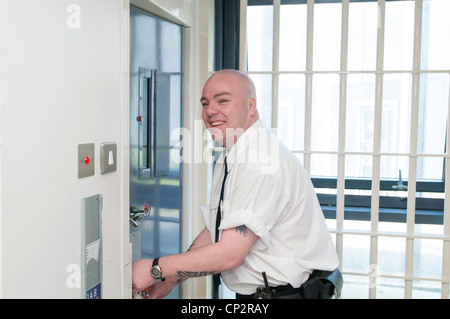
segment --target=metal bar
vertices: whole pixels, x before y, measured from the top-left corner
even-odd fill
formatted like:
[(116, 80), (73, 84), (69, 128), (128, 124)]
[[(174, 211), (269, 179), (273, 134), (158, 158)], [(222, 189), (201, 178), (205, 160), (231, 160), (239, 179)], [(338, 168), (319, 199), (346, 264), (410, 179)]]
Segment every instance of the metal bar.
[[(428, 192), (445, 193), (445, 184), (443, 180), (441, 181), (416, 181), (416, 192)], [(345, 178), (345, 189), (368, 190), (372, 190), (372, 180), (367, 178)], [(312, 176), (311, 178), (315, 188), (337, 188), (337, 179), (332, 177), (324, 177)], [(396, 180), (380, 180), (379, 189), (382, 190), (386, 190), (390, 191), (394, 190), (393, 186), (394, 186), (399, 182)], [(404, 185), (408, 186), (408, 182), (404, 180)]]
[[(313, 41), (314, 19), (314, 0), (307, 0), (307, 37), (306, 60), (306, 69), (309, 73), (305, 76), (305, 111), (304, 134), (304, 147), (305, 151), (311, 151), (311, 133), (312, 111), (312, 85), (313, 79), (312, 75), (313, 57)], [(305, 152), (304, 159), (304, 166), (308, 173), (310, 171), (311, 155)]]
[[(372, 187), (371, 210), (371, 233), (378, 233), (379, 213), (380, 180), (380, 156), (373, 155), (372, 166)], [(383, 78), (383, 74), (381, 73), (376, 74), (375, 111), (374, 118), (374, 153), (379, 153), (381, 148), (381, 132), (382, 110)], [(377, 50), (376, 71), (383, 71), (384, 47), (385, 10), (385, 0), (379, 0), (377, 42)], [(371, 236), (370, 245), (370, 261), (371, 267), (376, 267), (377, 263), (378, 243), (378, 237), (376, 236)], [(369, 287), (369, 298), (376, 298), (376, 285), (371, 284)]]
[[(428, 277), (420, 277), (414, 276), (409, 279), (416, 281), (426, 281), (437, 282), (441, 282), (441, 279), (434, 278)], [(344, 271), (341, 273), (344, 275), (358, 276), (365, 277), (369, 276), (369, 274), (365, 273), (358, 272)], [(379, 274), (378, 272), (377, 277), (384, 278), (400, 279), (404, 279), (404, 276), (397, 275), (383, 274)], [(448, 281), (444, 281), (445, 285), (450, 283)]]
[(269, 71), (259, 71), (254, 70), (247, 72), (250, 74), (341, 74), (345, 73), (346, 74), (429, 74), (447, 74), (450, 72), (447, 70), (349, 70), (345, 71), (335, 70), (319, 70), (315, 71), (301, 70), (291, 70)]
[[(412, 74), (412, 98), (411, 111), (410, 134), (410, 153), (417, 153), (418, 124), (419, 106), (420, 78), (420, 74)], [(409, 184), (408, 189), (407, 212), (407, 234), (414, 234), (415, 222), (415, 205), (416, 185), (417, 163), (417, 157), (413, 157), (411, 156), (409, 160), (409, 176), (408, 180)], [(422, 0), (415, 0), (415, 7), (414, 32), (413, 70), (420, 70), (421, 37), (422, 17)], [(406, 265), (405, 274), (406, 278), (405, 283), (405, 298), (409, 299), (412, 298), (412, 291), (413, 287), (411, 278), (413, 275), (414, 239), (408, 238), (406, 242)]]
[[(273, 3), (273, 51), (272, 70), (275, 72), (279, 72), (279, 64), (280, 28), (280, 22), (281, 0), (274, 0)], [(279, 73), (274, 73), (272, 76), (272, 125), (273, 133), (277, 135), (278, 121), (278, 103), (279, 81)]]
[[(449, 299), (449, 291), (450, 289), (448, 281), (450, 280), (450, 240), (446, 239), (443, 243), (443, 247), (442, 274), (442, 278), (445, 283), (443, 282), (441, 289), (441, 298)], [(444, 236), (449, 237), (450, 235), (450, 187), (449, 183), (446, 183), (445, 188), (444, 211), (444, 221), (443, 219), (444, 226), (443, 233), (444, 231)], [(450, 180), (450, 163), (447, 157), (445, 160), (445, 179), (446, 181)], [(448, 154), (450, 148), (450, 131), (447, 127), (446, 149)], [(449, 123), (450, 117), (450, 87), (449, 90), (449, 95), (448, 116), (447, 123)], [(450, 82), (450, 73), (449, 75), (449, 84)]]
[(248, 1), (246, 0), (240, 0), (240, 19), (239, 42), (239, 70), (242, 71), (247, 71), (247, 9)]
[(295, 153), (314, 154), (324, 154), (347, 155), (364, 155), (387, 156), (400, 156), (423, 157), (433, 157), (446, 158), (450, 158), (450, 154), (437, 154), (425, 153), (421, 154), (413, 153), (386, 152), (368, 152), (360, 151), (362, 152), (354, 151), (347, 151), (343, 152), (337, 151), (332, 151), (310, 150), (305, 150), (291, 149), (291, 151)]
[[(338, 155), (337, 188), (337, 195), (336, 199), (337, 203), (336, 210), (336, 229), (340, 230), (344, 228), (345, 189), (345, 155)], [(339, 119), (338, 150), (341, 152), (345, 151), (346, 127), (346, 114), (347, 92), (347, 75), (343, 73), (340, 77), (339, 114)], [(341, 33), (341, 58), (340, 65), (341, 71), (347, 71), (348, 44), (348, 26), (349, 4), (349, 0), (343, 0), (342, 4)], [(342, 260), (343, 254), (343, 235), (336, 235), (336, 247), (339, 259)]]
[[(374, 233), (369, 230), (346, 230), (340, 231), (334, 230), (330, 230), (331, 233), (342, 234), (360, 235), (375, 236), (379, 236), (396, 238), (427, 239), (439, 240), (443, 240), (450, 241), (450, 236), (439, 235), (431, 234), (419, 234), (409, 235), (403, 232), (399, 232), (379, 231)], [(404, 278), (404, 276), (401, 277)]]

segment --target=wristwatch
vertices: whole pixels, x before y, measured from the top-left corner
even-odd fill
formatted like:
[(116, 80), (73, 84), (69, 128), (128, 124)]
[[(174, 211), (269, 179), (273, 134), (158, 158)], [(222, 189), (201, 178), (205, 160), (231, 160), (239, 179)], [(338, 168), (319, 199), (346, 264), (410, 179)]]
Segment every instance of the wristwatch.
[(162, 277), (162, 271), (160, 266), (159, 265), (159, 257), (153, 260), (153, 263), (150, 271), (151, 275), (154, 279), (161, 279), (161, 281), (164, 281), (166, 279)]

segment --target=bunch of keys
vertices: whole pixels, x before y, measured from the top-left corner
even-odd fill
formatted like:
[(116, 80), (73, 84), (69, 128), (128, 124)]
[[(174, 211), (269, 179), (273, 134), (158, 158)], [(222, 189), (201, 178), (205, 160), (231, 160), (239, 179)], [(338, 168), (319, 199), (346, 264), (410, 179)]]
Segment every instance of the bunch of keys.
[(141, 291), (140, 291), (136, 294), (133, 296), (135, 300), (136, 299), (148, 299), (150, 296), (149, 291), (149, 287), (145, 289)]

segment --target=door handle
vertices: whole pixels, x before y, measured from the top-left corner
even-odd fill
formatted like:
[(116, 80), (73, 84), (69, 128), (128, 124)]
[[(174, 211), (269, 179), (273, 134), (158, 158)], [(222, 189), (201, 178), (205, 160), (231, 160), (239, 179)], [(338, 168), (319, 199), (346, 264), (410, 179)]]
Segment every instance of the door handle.
[(138, 179), (143, 180), (161, 176), (165, 176), (169, 174), (170, 154), (170, 98), (171, 76), (169, 73), (161, 72), (155, 69), (149, 69), (140, 67), (138, 72), (139, 76), (139, 86), (138, 115), (136, 119), (138, 123)]
[(392, 189), (395, 189), (401, 191), (406, 191), (408, 190), (408, 186), (404, 184), (402, 178), (401, 169), (399, 169), (399, 179), (397, 184), (392, 186)]
[(139, 79), (138, 88), (139, 92), (138, 109), (138, 115), (137, 119), (138, 125), (138, 179), (143, 180), (152, 178), (152, 170), (154, 159), (154, 155), (152, 147), (154, 136), (152, 128), (153, 126), (153, 102), (154, 82), (153, 71), (145, 68), (139, 68)]

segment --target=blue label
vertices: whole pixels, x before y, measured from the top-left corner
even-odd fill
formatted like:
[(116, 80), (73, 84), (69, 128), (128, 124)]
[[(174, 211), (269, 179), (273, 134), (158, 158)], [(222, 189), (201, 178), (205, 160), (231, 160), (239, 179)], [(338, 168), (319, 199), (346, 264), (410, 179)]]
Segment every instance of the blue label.
[(98, 283), (98, 284), (88, 290), (87, 289), (86, 295), (86, 299), (101, 299), (101, 283)]

